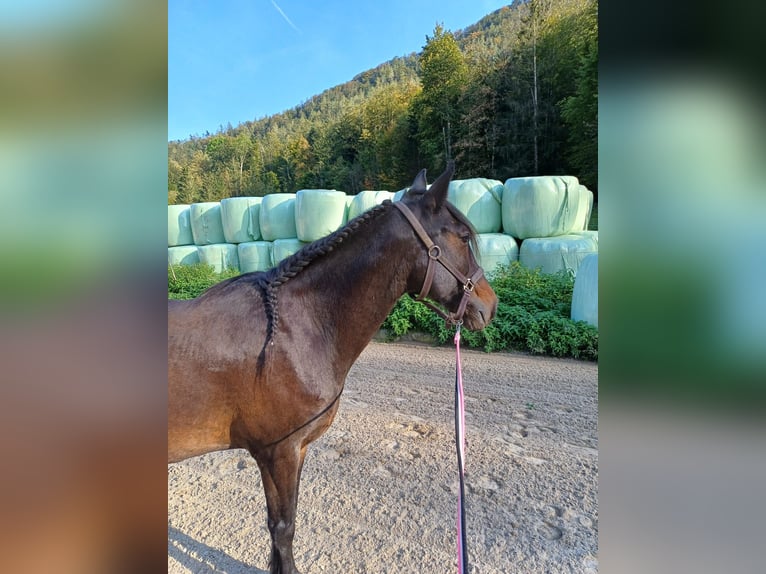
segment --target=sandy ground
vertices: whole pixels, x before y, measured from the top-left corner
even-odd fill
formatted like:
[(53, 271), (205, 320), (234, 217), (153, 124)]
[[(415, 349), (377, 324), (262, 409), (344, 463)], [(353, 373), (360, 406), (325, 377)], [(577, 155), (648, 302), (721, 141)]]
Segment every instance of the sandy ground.
[[(454, 349), (413, 344), (388, 344), (371, 342), (350, 372), (336, 420), (328, 432), (309, 448), (301, 483), (295, 543), (296, 563), (303, 573), (446, 573), (455, 571), (455, 515), (458, 478), (454, 445)], [(506, 353), (491, 354), (463, 350), (467, 432), (466, 477), (467, 526), (470, 573), (597, 573), (598, 507), (597, 364)], [(168, 573), (262, 574), (267, 567), (269, 547), (265, 501), (257, 467), (246, 451), (236, 450), (197, 457), (168, 467)]]

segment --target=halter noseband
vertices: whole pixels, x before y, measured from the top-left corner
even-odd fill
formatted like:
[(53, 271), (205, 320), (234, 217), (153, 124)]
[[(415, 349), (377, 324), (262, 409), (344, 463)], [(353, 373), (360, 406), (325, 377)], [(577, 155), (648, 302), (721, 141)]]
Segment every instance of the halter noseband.
[[(432, 309), (449, 323), (456, 325), (462, 324), (462, 318), (465, 312), (469, 299), (473, 292), (478, 281), (484, 274), (481, 266), (469, 277), (460, 272), (451, 261), (443, 256), (441, 248), (433, 242), (428, 234), (409, 208), (402, 201), (392, 203), (404, 216), (415, 232), (427, 248), (428, 256), (428, 264), (423, 285), (415, 299)], [(426, 300), (432, 285), (435, 269), (434, 261), (437, 261), (462, 284), (464, 293), (456, 313), (447, 313)]]

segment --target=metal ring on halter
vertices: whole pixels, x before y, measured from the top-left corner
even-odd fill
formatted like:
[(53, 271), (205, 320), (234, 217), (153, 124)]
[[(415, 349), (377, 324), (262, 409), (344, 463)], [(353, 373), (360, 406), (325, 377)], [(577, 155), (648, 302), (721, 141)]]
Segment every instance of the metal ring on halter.
[(428, 250), (428, 254), (429, 258), (436, 260), (440, 257), (441, 253), (441, 248), (437, 245), (432, 245)]
[(464, 291), (467, 293), (471, 293), (475, 290), (475, 285), (471, 279), (469, 278), (463, 286)]

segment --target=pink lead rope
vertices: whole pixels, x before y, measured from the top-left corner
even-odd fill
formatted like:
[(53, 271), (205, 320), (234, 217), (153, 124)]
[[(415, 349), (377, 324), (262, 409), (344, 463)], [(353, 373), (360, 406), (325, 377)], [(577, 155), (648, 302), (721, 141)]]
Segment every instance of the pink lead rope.
[(457, 556), (458, 574), (466, 574), (468, 570), (468, 562), (465, 525), (464, 484), (465, 438), (465, 410), (460, 351), (460, 340), (461, 326), (458, 322), (454, 339), (456, 351), (455, 413), (456, 445), (459, 476), (459, 490), (457, 514)]

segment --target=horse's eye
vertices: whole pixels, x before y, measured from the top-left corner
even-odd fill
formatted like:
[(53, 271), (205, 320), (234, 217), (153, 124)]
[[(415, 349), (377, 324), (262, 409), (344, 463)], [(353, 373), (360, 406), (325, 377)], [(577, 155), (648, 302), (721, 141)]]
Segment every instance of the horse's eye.
[(470, 234), (465, 234), (460, 236), (461, 241), (465, 244), (468, 244), (470, 240)]

